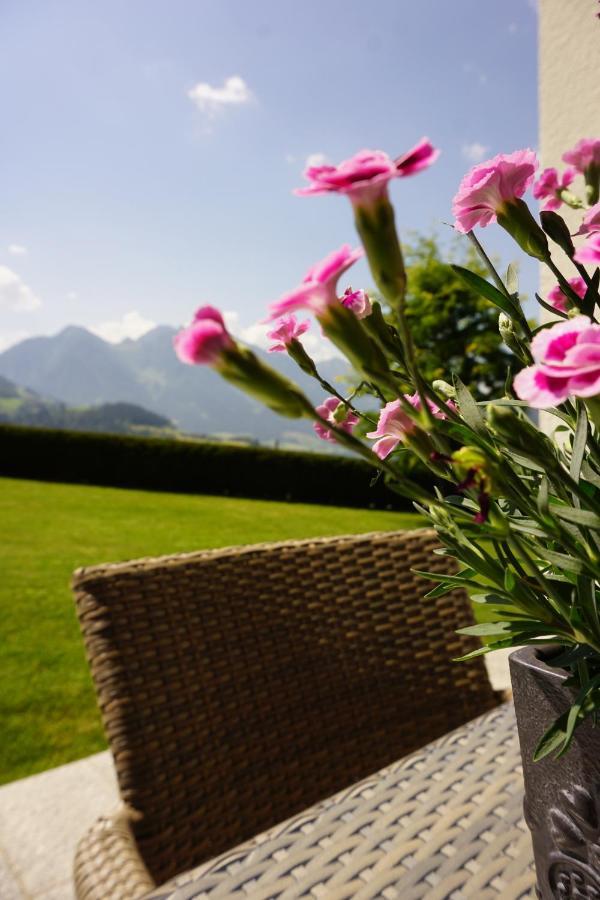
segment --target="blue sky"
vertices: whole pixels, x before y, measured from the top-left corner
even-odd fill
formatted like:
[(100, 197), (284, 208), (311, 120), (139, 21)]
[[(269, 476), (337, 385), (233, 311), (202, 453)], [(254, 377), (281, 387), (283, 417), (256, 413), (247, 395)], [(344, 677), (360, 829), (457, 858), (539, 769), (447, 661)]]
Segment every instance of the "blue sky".
[[(156, 323), (186, 322), (197, 305), (209, 302), (237, 314), (240, 330), (263, 318), (266, 304), (296, 284), (311, 264), (344, 242), (356, 242), (348, 202), (338, 197), (295, 198), (307, 156), (324, 153), (334, 163), (366, 146), (399, 155), (425, 134), (443, 151), (438, 163), (424, 174), (392, 184), (399, 228), (446, 233), (452, 197), (465, 170), (477, 160), (537, 143), (536, 15), (533, 0), (453, 0), (375, 0), (369, 5), (353, 0), (88, 0), (3, 0), (0, 6), (0, 92), (3, 124), (0, 220), (0, 348), (26, 335), (52, 333), (70, 323), (86, 325), (113, 339)], [(506, 263), (519, 255), (496, 226), (479, 235)], [(537, 283), (536, 265), (523, 262), (522, 285), (531, 294)], [(355, 287), (371, 284), (365, 268), (357, 269), (351, 280)]]

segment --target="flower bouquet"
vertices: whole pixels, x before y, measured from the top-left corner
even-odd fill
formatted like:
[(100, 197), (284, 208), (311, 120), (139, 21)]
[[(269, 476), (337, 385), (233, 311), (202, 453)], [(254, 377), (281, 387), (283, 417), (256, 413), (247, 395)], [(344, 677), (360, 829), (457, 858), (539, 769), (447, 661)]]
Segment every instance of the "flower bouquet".
[[(362, 247), (342, 246), (308, 270), (300, 285), (270, 305), (272, 352), (286, 352), (330, 394), (315, 409), (299, 388), (267, 365), (229, 333), (219, 310), (203, 306), (175, 339), (175, 350), (185, 363), (211, 365), (225, 378), (284, 416), (312, 419), (316, 434), (364, 457), (435, 526), (443, 552), (457, 559), (457, 575), (421, 574), (437, 583), (427, 596), (435, 597), (459, 587), (467, 590), (480, 612), (478, 624), (461, 629), (485, 641), (465, 659), (502, 648), (527, 647), (519, 670), (542, 669), (544, 678), (521, 688), (521, 675), (513, 670), (516, 697), (535, 705), (518, 718), (526, 769), (532, 757), (553, 766), (570, 748), (579, 725), (589, 738), (600, 704), (600, 326), (595, 318), (600, 276), (600, 139), (584, 139), (564, 155), (566, 170), (546, 169), (538, 177), (536, 153), (525, 149), (478, 164), (462, 180), (453, 203), (456, 230), (467, 237), (480, 255), (489, 278), (455, 265), (454, 272), (497, 309), (500, 334), (518, 362), (519, 372), (506, 371), (505, 395), (478, 401), (455, 374), (429, 384), (418, 367), (418, 355), (406, 316), (407, 275), (389, 193), (390, 182), (425, 171), (439, 154), (425, 138), (397, 160), (380, 151), (363, 151), (337, 166), (323, 165), (306, 169), (307, 186), (296, 191), (299, 195), (345, 194), (350, 201)], [(501, 278), (473, 230), (494, 223), (506, 230), (522, 250), (550, 269), (557, 283), (546, 297), (536, 296), (548, 319), (532, 329), (522, 305), (514, 266)], [(356, 373), (357, 389), (347, 397), (326, 382), (300, 340), (309, 324), (295, 319), (298, 312), (310, 312)], [(375, 299), (362, 290), (338, 289), (340, 279), (364, 253), (380, 297)], [(566, 800), (580, 833), (583, 820), (599, 814), (590, 784), (580, 787), (588, 799)], [(431, 490), (409, 479), (402, 455), (413, 454), (432, 472)], [(557, 875), (540, 874), (541, 843), (536, 849), (541, 896), (552, 897)], [(565, 204), (580, 213), (579, 227), (574, 235), (558, 211)], [(543, 210), (537, 218), (523, 198), (531, 187)], [(379, 413), (363, 412), (356, 394), (370, 396)], [(556, 793), (543, 801), (556, 812), (565, 798)], [(545, 410), (542, 430), (526, 410)], [(530, 803), (528, 823), (534, 832), (537, 814)], [(600, 760), (591, 776), (600, 786)], [(523, 739), (523, 721), (534, 735)], [(585, 877), (596, 884), (593, 865)]]

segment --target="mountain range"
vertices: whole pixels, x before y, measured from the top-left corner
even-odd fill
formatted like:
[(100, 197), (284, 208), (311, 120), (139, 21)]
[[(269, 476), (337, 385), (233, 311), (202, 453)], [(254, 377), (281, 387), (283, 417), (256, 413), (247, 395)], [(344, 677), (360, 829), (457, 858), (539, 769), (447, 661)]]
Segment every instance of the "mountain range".
[(175, 433), (173, 423), (168, 419), (134, 404), (123, 402), (109, 403), (87, 406), (71, 407), (59, 401), (45, 397), (27, 388), (17, 385), (0, 374), (0, 423), (53, 428), (126, 434), (169, 437)]
[[(316, 438), (309, 422), (281, 418), (230, 385), (208, 367), (193, 367), (182, 364), (173, 351), (173, 340), (176, 330), (168, 326), (158, 326), (136, 340), (127, 339), (117, 344), (109, 343), (82, 327), (69, 326), (54, 336), (28, 338), (0, 353), (0, 374), (21, 387), (71, 407), (121, 403), (135, 404), (171, 420), (180, 431), (203, 436), (238, 437), (265, 442), (325, 449), (323, 443)], [(285, 354), (269, 355), (254, 347), (256, 353), (298, 384), (315, 404), (324, 397), (319, 385), (301, 372)], [(342, 360), (330, 360), (318, 365), (323, 377), (333, 383), (345, 372)]]

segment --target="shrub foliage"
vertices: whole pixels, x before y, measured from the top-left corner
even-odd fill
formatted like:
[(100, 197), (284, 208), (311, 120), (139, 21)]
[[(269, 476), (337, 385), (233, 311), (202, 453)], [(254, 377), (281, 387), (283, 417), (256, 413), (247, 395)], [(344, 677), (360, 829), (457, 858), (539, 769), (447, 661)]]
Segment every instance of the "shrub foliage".
[(174, 492), (221, 495), (360, 507), (411, 509), (411, 504), (387, 487), (382, 478), (373, 483), (373, 471), (367, 463), (348, 457), (193, 441), (182, 441), (1, 425), (0, 430), (0, 475), (41, 480)]

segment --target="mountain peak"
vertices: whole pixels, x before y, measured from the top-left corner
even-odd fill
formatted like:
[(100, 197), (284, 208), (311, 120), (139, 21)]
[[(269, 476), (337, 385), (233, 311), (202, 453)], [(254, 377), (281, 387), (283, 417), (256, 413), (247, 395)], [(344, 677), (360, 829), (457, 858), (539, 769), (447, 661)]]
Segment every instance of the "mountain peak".
[(177, 333), (177, 329), (169, 325), (159, 324), (136, 339), (130, 339), (133, 343), (140, 344), (151, 344), (158, 341), (163, 341), (167, 339), (170, 341), (173, 336)]

